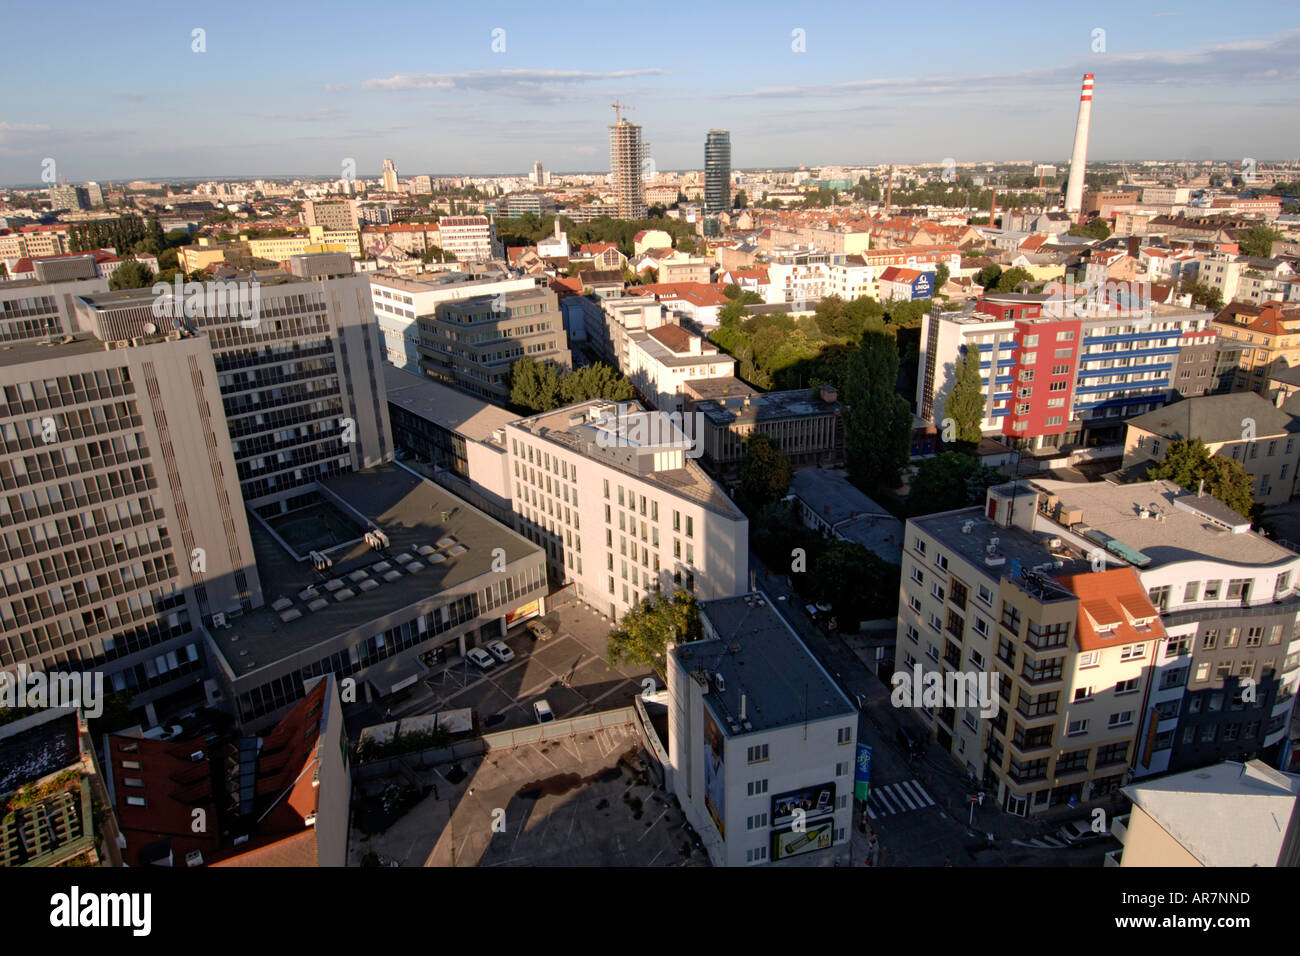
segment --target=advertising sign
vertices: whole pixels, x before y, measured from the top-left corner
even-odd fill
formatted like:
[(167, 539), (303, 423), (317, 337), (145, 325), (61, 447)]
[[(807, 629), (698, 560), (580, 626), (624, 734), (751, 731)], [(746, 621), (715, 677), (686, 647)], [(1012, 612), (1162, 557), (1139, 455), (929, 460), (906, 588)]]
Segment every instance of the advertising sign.
[(831, 819), (808, 827), (802, 832), (791, 830), (773, 832), (771, 857), (774, 861), (814, 851), (832, 847), (834, 824)]
[(704, 711), (705, 731), (705, 804), (721, 836), (725, 837), (724, 807), (725, 803), (723, 782), (724, 778), (724, 761), (725, 739), (706, 706)]
[(506, 619), (506, 624), (507, 628), (511, 627), (520, 622), (536, 616), (541, 613), (540, 599), (528, 603), (508, 613)]
[[(771, 824), (773, 828), (788, 827), (795, 823), (799, 816), (796, 811), (803, 811), (802, 818), (805, 822), (833, 814), (835, 810), (835, 787), (833, 783), (826, 783), (780, 794), (773, 797), (771, 803)], [(808, 826), (804, 829), (810, 831), (812, 827)]]
[(855, 799), (865, 802), (869, 800), (869, 783), (872, 753), (871, 746), (858, 742), (855, 775)]

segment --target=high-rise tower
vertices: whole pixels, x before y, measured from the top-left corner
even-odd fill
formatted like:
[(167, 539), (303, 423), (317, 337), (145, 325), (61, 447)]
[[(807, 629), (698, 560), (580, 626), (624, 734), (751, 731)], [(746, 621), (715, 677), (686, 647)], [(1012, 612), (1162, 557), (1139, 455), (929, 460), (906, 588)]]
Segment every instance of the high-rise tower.
[[(610, 152), (611, 176), (617, 199), (617, 218), (625, 220), (637, 220), (646, 218), (642, 166), (647, 144), (641, 142), (641, 125), (630, 123), (618, 113), (616, 124), (610, 126)], [(618, 112), (625, 107), (616, 103), (614, 107)]]
[(394, 193), (398, 191), (398, 174), (392, 159), (385, 159), (383, 164), (382, 179), (383, 190), (390, 193)]
[(1083, 76), (1076, 131), (1065, 200), (1065, 212), (1073, 216), (1080, 212), (1082, 203), (1093, 91), (1094, 75), (1090, 73)]
[(705, 213), (716, 213), (725, 211), (730, 208), (731, 145), (728, 130), (712, 130), (707, 134), (705, 146)]

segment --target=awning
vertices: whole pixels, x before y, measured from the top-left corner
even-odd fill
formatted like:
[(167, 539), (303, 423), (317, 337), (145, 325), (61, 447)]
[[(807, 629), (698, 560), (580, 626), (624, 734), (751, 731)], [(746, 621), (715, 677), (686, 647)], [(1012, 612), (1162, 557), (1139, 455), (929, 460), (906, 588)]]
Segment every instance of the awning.
[(368, 683), (378, 697), (391, 696), (413, 685), (419, 680), (424, 668), (416, 656), (411, 655), (404, 658), (394, 657), (386, 659), (368, 667), (359, 672), (358, 677)]

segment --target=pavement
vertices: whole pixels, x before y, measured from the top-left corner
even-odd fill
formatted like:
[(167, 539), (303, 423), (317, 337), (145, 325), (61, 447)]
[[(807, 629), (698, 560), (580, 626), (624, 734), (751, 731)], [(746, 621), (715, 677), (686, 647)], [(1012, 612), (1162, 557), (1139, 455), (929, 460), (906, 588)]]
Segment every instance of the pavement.
[(368, 703), (349, 706), (345, 717), (350, 735), (354, 740), (363, 727), (393, 719), (469, 707), (478, 714), (484, 733), (515, 729), (534, 723), (533, 703), (545, 699), (558, 719), (628, 706), (645, 689), (644, 680), (655, 679), (650, 669), (625, 663), (614, 668), (605, 659), (608, 634), (613, 625), (608, 618), (583, 603), (574, 601), (553, 609), (542, 618), (555, 634), (545, 641), (536, 641), (523, 625), (513, 628), (504, 639), (516, 658), (483, 671), (463, 657), (429, 670), (409, 694), (390, 704)]
[[(915, 739), (931, 740), (922, 722), (889, 702), (891, 689), (874, 674), (873, 649), (866, 640), (826, 633), (803, 611), (804, 603), (792, 590), (788, 576), (772, 574), (751, 551), (749, 561), (758, 586), (768, 595), (809, 649), (859, 709), (858, 740), (872, 748), (871, 787), (865, 812), (855, 811), (852, 865), (865, 865), (871, 832), (881, 841), (880, 866), (1102, 866), (1104, 854), (1120, 845), (1110, 838), (1088, 847), (1062, 847), (1052, 834), (1066, 821), (1089, 816), (1093, 805), (1053, 808), (1029, 820), (1000, 810), (991, 793), (971, 811), (970, 795), (978, 796), (979, 788), (967, 778), (966, 772), (932, 743), (922, 757), (911, 759), (897, 741), (897, 730), (906, 728)], [(1100, 804), (1108, 815), (1127, 812), (1127, 801)]]
[[(620, 867), (708, 866), (707, 854), (696, 846), (675, 799), (658, 789), (640, 761), (640, 741), (634, 727), (628, 725), (496, 750), (484, 756), (415, 772), (420, 782), (434, 791), (382, 833), (367, 836), (354, 827), (349, 844), (349, 865), (357, 866), (366, 854), (374, 852), (385, 866), (563, 866)], [(381, 791), (387, 780), (362, 784), (372, 792)]]

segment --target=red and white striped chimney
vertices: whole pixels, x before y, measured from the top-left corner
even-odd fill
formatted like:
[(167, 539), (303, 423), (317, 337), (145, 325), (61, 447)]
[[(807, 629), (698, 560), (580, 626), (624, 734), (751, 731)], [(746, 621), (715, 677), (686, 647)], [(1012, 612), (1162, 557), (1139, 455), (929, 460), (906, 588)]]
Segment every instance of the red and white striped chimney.
[(1065, 212), (1073, 216), (1077, 215), (1081, 210), (1093, 93), (1094, 75), (1090, 73), (1083, 76), (1076, 131), (1065, 200)]

